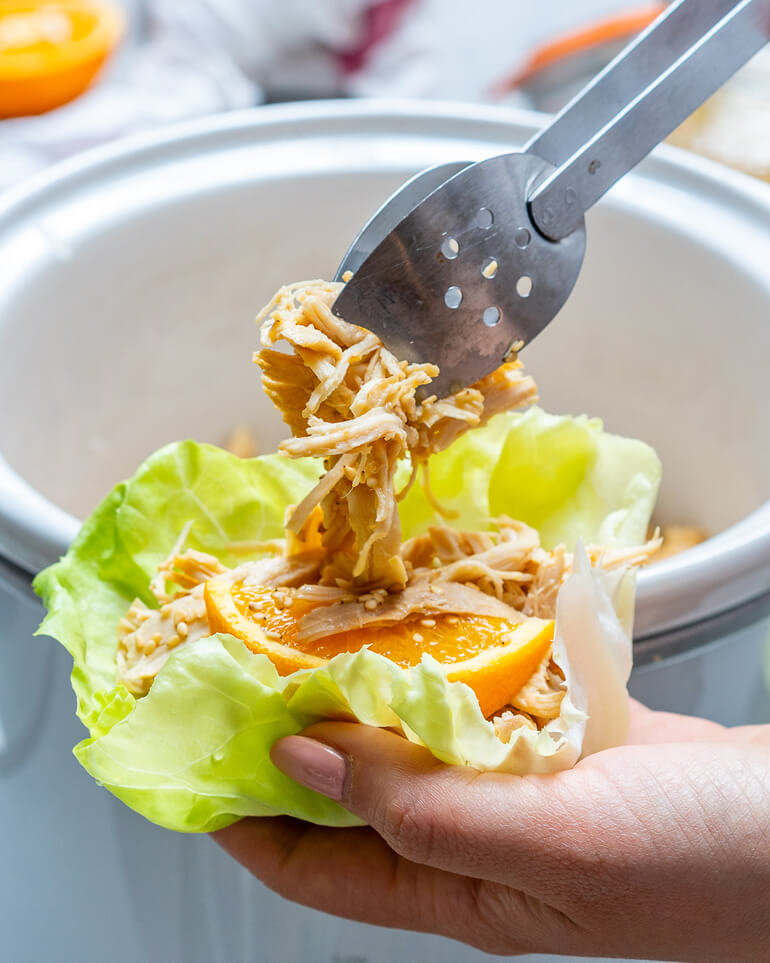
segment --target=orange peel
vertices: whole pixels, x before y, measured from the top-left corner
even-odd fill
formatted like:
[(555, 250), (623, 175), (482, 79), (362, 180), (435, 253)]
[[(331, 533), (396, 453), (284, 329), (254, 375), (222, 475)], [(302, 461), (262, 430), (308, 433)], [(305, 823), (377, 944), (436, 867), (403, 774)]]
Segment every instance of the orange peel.
[(291, 590), (249, 586), (222, 576), (206, 581), (204, 592), (210, 630), (236, 636), (253, 652), (267, 655), (282, 676), (298, 670), (321, 667), (339, 653), (357, 651), (365, 646), (405, 668), (417, 664), (426, 652), (446, 668), (448, 681), (466, 683), (475, 693), (484, 716), (489, 716), (507, 704), (524, 685), (548, 654), (553, 640), (554, 621), (530, 617), (518, 623), (497, 617), (440, 614), (429, 617), (417, 615), (396, 623), (349, 630), (314, 641), (297, 640), (299, 621), (312, 607), (294, 598)]

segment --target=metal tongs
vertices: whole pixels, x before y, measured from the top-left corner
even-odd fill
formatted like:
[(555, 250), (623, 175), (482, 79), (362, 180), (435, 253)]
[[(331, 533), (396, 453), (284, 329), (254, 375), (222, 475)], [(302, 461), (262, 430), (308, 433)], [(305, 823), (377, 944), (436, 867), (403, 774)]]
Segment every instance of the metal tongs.
[(531, 341), (560, 311), (576, 283), (586, 249), (584, 213), (770, 40), (770, 0), (677, 0), (518, 153), (509, 153), (476, 163), (462, 162), (441, 165), (418, 174), (393, 195), (361, 231), (339, 266), (337, 280), (350, 271), (354, 274), (333, 305), (336, 314), (373, 330), (400, 359), (438, 363), (441, 375), (425, 389), (440, 396), (477, 381)]

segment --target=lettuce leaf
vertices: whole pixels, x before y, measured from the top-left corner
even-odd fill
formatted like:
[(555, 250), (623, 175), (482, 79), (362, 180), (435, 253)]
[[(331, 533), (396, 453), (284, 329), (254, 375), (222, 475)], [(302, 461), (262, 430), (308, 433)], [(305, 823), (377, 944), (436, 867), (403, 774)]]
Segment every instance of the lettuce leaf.
[[(281, 678), (267, 658), (255, 655), (229, 636), (215, 636), (175, 650), (146, 697), (138, 701), (115, 681), (116, 625), (135, 596), (155, 605), (148, 581), (188, 524), (186, 546), (213, 553), (229, 566), (245, 560), (237, 544), (281, 536), (286, 506), (298, 502), (320, 476), (321, 466), (313, 460), (293, 461), (277, 454), (245, 461), (211, 446), (184, 441), (159, 450), (142, 465), (132, 479), (115, 487), (86, 522), (66, 556), (38, 576), (34, 585), (49, 611), (39, 631), (57, 638), (73, 656), (72, 684), (77, 696), (77, 713), (91, 733), (74, 752), (94, 778), (151, 821), (179, 831), (210, 831), (245, 815), (284, 813), (328, 825), (352, 825), (354, 818), (334, 803), (291, 782), (270, 764), (269, 749), (275, 740), (321, 718), (345, 718), (398, 727), (446, 762), (515, 771), (548, 771), (574, 764), (579, 754), (597, 683), (584, 684), (578, 671), (562, 716), (541, 733), (526, 732), (504, 745), (480, 713), (473, 691), (460, 683), (448, 683), (440, 666), (426, 655), (421, 665), (406, 671), (368, 650), (340, 656), (322, 668)], [(524, 414), (502, 415), (431, 460), (431, 487), (438, 500), (459, 513), (454, 526), (485, 528), (491, 515), (505, 513), (536, 525), (547, 544), (578, 539), (628, 545), (643, 540), (660, 478), (660, 464), (649, 446), (606, 434), (597, 420), (553, 417), (536, 408)], [(570, 609), (560, 612), (557, 630), (563, 666), (569, 668), (569, 648), (581, 644), (570, 624), (585, 626), (585, 598), (609, 598), (584, 572)], [(405, 538), (440, 520), (418, 484), (401, 505)], [(613, 617), (600, 620), (596, 645), (600, 647), (621, 627)]]
[[(606, 433), (599, 418), (556, 416), (534, 406), (524, 413), (499, 414), (485, 428), (467, 433), (445, 451), (433, 456), (430, 462), (430, 488), (438, 503), (456, 514), (450, 519), (453, 527), (476, 530), (488, 527), (490, 518), (504, 514), (527, 523), (539, 531), (543, 546), (550, 549), (563, 542), (571, 549), (578, 540), (617, 546), (635, 545), (644, 541), (661, 478), (661, 464), (653, 449), (643, 442)], [(417, 484), (399, 506), (406, 538), (442, 521)]]
[(149, 589), (149, 580), (169, 552), (185, 525), (191, 525), (185, 546), (214, 554), (225, 564), (233, 567), (245, 558), (230, 547), (243, 540), (263, 540), (282, 536), (286, 505), (299, 502), (320, 476), (321, 466), (312, 459), (292, 460), (278, 454), (244, 461), (214, 446), (185, 441), (167, 446), (150, 456), (129, 481), (117, 485), (86, 521), (65, 557), (39, 574), (33, 585), (49, 611), (39, 630), (59, 640), (73, 657), (72, 685), (78, 700), (78, 715), (90, 730), (109, 705), (112, 719), (120, 705), (128, 712), (134, 705), (129, 694), (115, 695), (115, 626), (136, 596), (152, 607), (158, 606)]

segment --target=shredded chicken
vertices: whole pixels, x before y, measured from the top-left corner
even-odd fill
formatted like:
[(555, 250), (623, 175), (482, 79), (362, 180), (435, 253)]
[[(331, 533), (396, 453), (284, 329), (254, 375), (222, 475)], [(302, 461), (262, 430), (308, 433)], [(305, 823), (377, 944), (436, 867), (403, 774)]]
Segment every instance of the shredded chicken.
[[(401, 535), (394, 479), (398, 463), (408, 453), (415, 470), (470, 428), (482, 424), (499, 411), (529, 405), (537, 399), (533, 379), (523, 375), (518, 361), (510, 362), (476, 384), (441, 400), (432, 395), (419, 403), (416, 389), (430, 384), (439, 371), (434, 365), (400, 362), (371, 332), (337, 318), (330, 309), (342, 285), (313, 282), (283, 288), (260, 315), (262, 349), (255, 355), (265, 390), (296, 437), (281, 444), (281, 450), (293, 457), (323, 456), (327, 473), (287, 523), (289, 532), (298, 530), (312, 506), (321, 504), (324, 520), (323, 541), (328, 553), (319, 579), (324, 585), (347, 586), (358, 592), (379, 587), (397, 591), (405, 588), (409, 576), (401, 554)], [(278, 342), (289, 343), (290, 354), (273, 349)]]
[(494, 726), (497, 737), (502, 741), (507, 743), (518, 730), (525, 728), (537, 731), (537, 725), (532, 718), (524, 713), (510, 709), (506, 709), (493, 717), (492, 722)]
[(170, 601), (171, 597), (167, 592), (168, 582), (183, 590), (190, 590), (214, 576), (226, 573), (228, 569), (213, 555), (191, 550), (179, 555), (180, 542), (177, 542), (169, 557), (160, 565), (150, 584), (150, 590), (161, 603)]
[[(150, 583), (150, 590), (161, 605), (159, 609), (152, 609), (136, 598), (118, 626), (117, 677), (134, 695), (144, 695), (149, 689), (155, 676), (175, 648), (182, 644), (195, 641), (210, 634), (203, 590), (206, 579), (229, 572), (214, 556), (192, 550), (177, 555), (178, 542), (171, 554), (159, 567), (157, 574)], [(179, 589), (173, 596), (168, 594), (168, 583), (174, 583)]]
[[(318, 579), (320, 554), (317, 544), (318, 515), (314, 514), (305, 529), (291, 541), (283, 545), (285, 552), (279, 557), (266, 557), (228, 570), (213, 556), (194, 550), (178, 553), (179, 542), (170, 555), (159, 567), (157, 576), (150, 582), (150, 590), (160, 604), (158, 609), (151, 608), (136, 598), (118, 625), (117, 678), (135, 695), (145, 695), (158, 672), (174, 649), (181, 645), (211, 635), (203, 593), (205, 581), (215, 576), (225, 575), (234, 582), (238, 581), (274, 588), (293, 588)], [(170, 584), (177, 588), (171, 595), (167, 590)]]
[(689, 525), (670, 525), (664, 526), (661, 534), (662, 544), (652, 559), (652, 563), (658, 563), (697, 546), (709, 538), (709, 533), (700, 527)]
[(203, 583), (188, 592), (183, 592), (174, 600), (166, 603), (159, 609), (152, 609), (136, 598), (118, 626), (117, 678), (132, 694), (141, 696), (147, 693), (155, 677), (165, 663), (170, 653), (181, 644), (195, 641), (211, 634), (203, 594)]
[[(291, 457), (323, 457), (326, 473), (307, 496), (287, 512), (285, 538), (268, 542), (246, 541), (228, 545), (229, 553), (261, 557), (228, 570), (214, 556), (183, 548), (189, 532), (185, 529), (149, 586), (160, 607), (153, 609), (136, 599), (118, 627), (118, 678), (136, 695), (144, 694), (173, 649), (210, 634), (202, 590), (206, 580), (217, 577), (275, 590), (287, 607), (296, 599), (310, 604), (297, 627), (297, 641), (308, 642), (367, 626), (376, 628), (414, 616), (467, 615), (498, 617), (515, 624), (530, 616), (554, 619), (558, 593), (574, 562), (563, 545), (547, 551), (534, 528), (505, 516), (492, 521), (490, 531), (469, 532), (438, 526), (402, 544), (397, 503), (421, 470), (429, 500), (428, 458), (497, 413), (535, 402), (536, 387), (515, 359), (472, 386), (441, 400), (432, 395), (419, 402), (415, 393), (439, 373), (435, 365), (400, 362), (368, 331), (335, 317), (331, 308), (341, 285), (313, 282), (283, 288), (260, 316), (262, 349), (255, 355), (266, 391), (295, 436), (280, 446)], [(520, 727), (539, 728), (559, 714), (565, 682), (549, 653), (534, 674), (493, 719), (497, 735), (506, 742)], [(606, 569), (644, 564), (661, 544), (657, 536), (642, 546), (624, 550), (588, 546), (590, 562)], [(398, 463), (408, 455), (413, 469), (407, 489), (397, 494), (394, 480)], [(289, 344), (289, 353), (274, 348), (281, 341)]]
[[(438, 583), (461, 582), (466, 585), (473, 585), (486, 594), (493, 595), (510, 607), (526, 615), (549, 619), (555, 618), (557, 594), (572, 568), (573, 556), (561, 544), (551, 551), (542, 549), (537, 531), (523, 523), (504, 516), (493, 521), (498, 531), (468, 533), (447, 528), (432, 528), (426, 533), (403, 543), (403, 557), (413, 568), (412, 583), (427, 579)], [(591, 563), (608, 571), (645, 564), (659, 548), (660, 540), (656, 537), (643, 545), (624, 550), (590, 545), (586, 550)]]
[(231, 431), (225, 442), (223, 447), (240, 458), (253, 458), (259, 454), (259, 445), (253, 433), (250, 428), (244, 425), (239, 425)]
[(564, 679), (554, 663), (549, 653), (524, 686), (511, 698), (510, 703), (513, 708), (525, 713), (536, 720), (544, 723), (558, 716), (565, 691), (563, 685)]
[[(454, 583), (439, 585), (426, 580), (419, 580), (397, 593), (385, 593), (380, 600), (372, 593), (353, 599), (314, 609), (300, 620), (297, 640), (310, 641), (366, 626), (374, 628), (390, 623), (400, 622), (414, 614), (433, 615), (437, 614), (474, 615), (503, 618), (515, 624), (523, 620), (522, 616), (494, 597), (483, 593), (473, 586)], [(376, 605), (368, 605), (373, 599)]]
[(566, 690), (564, 684), (564, 676), (560, 668), (553, 661), (550, 651), (525, 685), (511, 698), (509, 705), (495, 714), (491, 720), (495, 728), (496, 735), (504, 742), (508, 742), (518, 729), (525, 727), (537, 730), (544, 726), (550, 721), (558, 717)]

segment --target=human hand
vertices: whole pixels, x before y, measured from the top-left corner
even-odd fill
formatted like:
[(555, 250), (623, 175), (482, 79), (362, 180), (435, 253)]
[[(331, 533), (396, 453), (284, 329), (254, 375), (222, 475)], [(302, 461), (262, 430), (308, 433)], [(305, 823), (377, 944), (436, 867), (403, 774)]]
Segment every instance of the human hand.
[(751, 963), (768, 958), (770, 943), (770, 726), (727, 729), (705, 720), (651, 711), (635, 702), (628, 745), (589, 756), (571, 770), (551, 775), (517, 777), (443, 765), (425, 750), (392, 733), (356, 724), (324, 723), (278, 742), (271, 753), (275, 764), (294, 779), (335, 799), (370, 825), (357, 829), (328, 829), (285, 818), (243, 820), (215, 834), (217, 841), (263, 882), (287, 898), (330, 913), (378, 925), (438, 933), (496, 954), (552, 953)]

